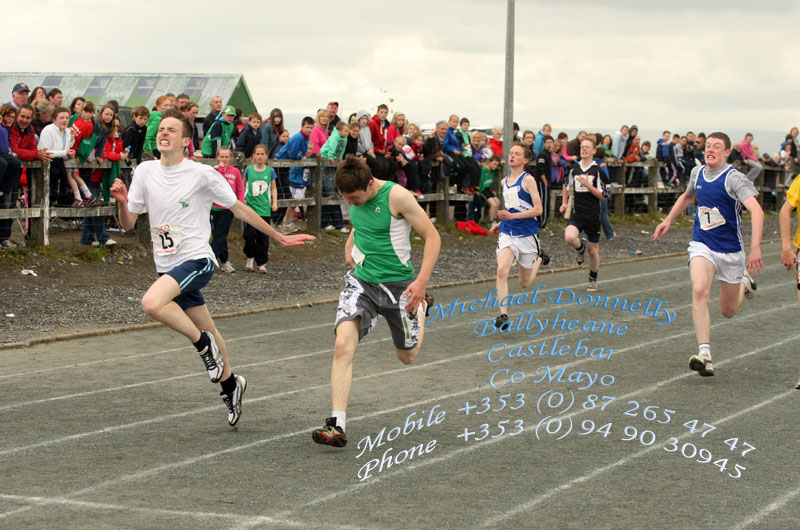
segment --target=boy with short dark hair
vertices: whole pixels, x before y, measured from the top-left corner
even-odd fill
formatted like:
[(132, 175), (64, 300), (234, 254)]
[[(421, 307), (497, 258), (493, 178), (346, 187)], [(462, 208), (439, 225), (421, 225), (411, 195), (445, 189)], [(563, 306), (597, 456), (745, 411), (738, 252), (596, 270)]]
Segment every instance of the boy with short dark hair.
[(151, 112), (144, 106), (139, 106), (132, 109), (132, 122), (124, 131), (122, 137), (124, 147), (129, 150), (129, 159), (136, 160), (137, 164), (141, 162), (141, 157), (143, 150), (146, 133), (146, 124)]
[[(290, 138), (289, 142), (281, 148), (275, 157), (276, 159), (295, 160), (300, 160), (310, 155), (309, 142), (309, 137), (314, 128), (315, 122), (313, 118), (307, 116), (302, 119), (302, 126), (300, 131)], [(289, 183), (291, 198), (297, 199), (301, 199), (305, 198), (306, 187), (310, 184), (306, 179), (303, 167), (291, 167), (289, 173)], [(282, 229), (287, 233), (291, 232), (296, 230), (293, 223), (294, 215), (294, 207), (287, 208)]]
[[(335, 179), (337, 189), (350, 206), (350, 216), (353, 226), (345, 246), (345, 262), (350, 268), (345, 277), (345, 286), (340, 296), (334, 329), (336, 336), (331, 373), (331, 415), (322, 427), (311, 432), (314, 443), (340, 447), (346, 446), (346, 414), (352, 382), (354, 356), (360, 340), (374, 329), (379, 314), (384, 316), (389, 325), (396, 355), (403, 364), (411, 364), (418, 355), (423, 339), (426, 310), (434, 301), (426, 295), (426, 288), (438, 257), (441, 241), (438, 232), (413, 196), (399, 185), (374, 178), (365, 161), (351, 156), (339, 165)], [(412, 227), (424, 241), (422, 263), (415, 279), (411, 260), (411, 233)]]
[(259, 144), (261, 140), (261, 132), (260, 128), (262, 120), (262, 116), (257, 112), (252, 112), (248, 118), (248, 123), (240, 134), (238, 139), (236, 142), (236, 151), (244, 153), (245, 158), (251, 158), (255, 146)]
[[(689, 358), (689, 368), (705, 377), (714, 375), (710, 343), (711, 331), (709, 304), (711, 288), (715, 279), (719, 285), (718, 301), (720, 312), (725, 318), (731, 318), (738, 312), (744, 298), (753, 298), (757, 286), (751, 275), (763, 271), (763, 260), (760, 246), (763, 229), (764, 213), (758, 201), (758, 192), (749, 179), (726, 162), (732, 148), (729, 136), (721, 131), (710, 134), (704, 146), (706, 164), (693, 169), (685, 191), (678, 198), (667, 216), (655, 229), (651, 239), (656, 240), (668, 232), (672, 222), (685, 211), (690, 204), (697, 203), (692, 239), (688, 247), (689, 269), (692, 286), (692, 318), (699, 352)], [(751, 226), (750, 255), (745, 252), (742, 231), (743, 227), (742, 212), (744, 207), (750, 212)], [(783, 230), (782, 240), (785, 251), (788, 234)], [(787, 212), (782, 209), (782, 229)], [(782, 259), (790, 257), (782, 253)]]

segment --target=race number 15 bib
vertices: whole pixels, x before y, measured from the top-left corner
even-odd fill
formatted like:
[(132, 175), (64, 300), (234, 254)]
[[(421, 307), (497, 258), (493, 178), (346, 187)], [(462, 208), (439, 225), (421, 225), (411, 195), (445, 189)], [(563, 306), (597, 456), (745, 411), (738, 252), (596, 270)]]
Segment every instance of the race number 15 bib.
[(718, 209), (717, 207), (709, 208), (704, 206), (700, 206), (697, 213), (700, 224), (701, 230), (710, 230), (723, 225), (726, 224), (726, 220)]
[(182, 236), (178, 228), (173, 226), (169, 223), (160, 226), (151, 228), (151, 237), (153, 244), (154, 253), (157, 255), (167, 255), (174, 254), (178, 249), (181, 242)]

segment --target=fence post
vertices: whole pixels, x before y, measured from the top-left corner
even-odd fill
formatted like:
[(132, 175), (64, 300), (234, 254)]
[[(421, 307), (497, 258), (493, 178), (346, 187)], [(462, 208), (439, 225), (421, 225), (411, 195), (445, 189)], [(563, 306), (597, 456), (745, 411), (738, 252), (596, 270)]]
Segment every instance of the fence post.
[(50, 178), (50, 164), (40, 163), (39, 167), (26, 169), (32, 183), (31, 198), (31, 206), (36, 205), (40, 210), (40, 216), (36, 217), (30, 218), (31, 226), (31, 233), (36, 239), (38, 246), (49, 246), (49, 238), (50, 206), (49, 202)]
[(432, 169), (437, 171), (437, 176), (434, 177), (438, 191), (442, 192), (443, 199), (437, 202), (437, 221), (444, 224), (449, 222), (449, 214), (450, 200), (449, 195), (450, 191), (449, 178), (443, 175), (444, 162), (443, 161), (439, 163), (438, 169), (435, 165)]
[(658, 201), (658, 194), (656, 186), (658, 179), (658, 171), (657, 162), (649, 161), (647, 169), (647, 186), (653, 190), (649, 195), (648, 206), (648, 212), (653, 213), (657, 212), (658, 207), (657, 203)]
[(311, 169), (311, 194), (314, 200), (314, 204), (307, 206), (307, 230), (312, 231), (319, 232), (321, 228), (322, 174), (322, 170), (323, 158), (320, 156), (314, 159), (316, 163)]
[(762, 168), (759, 174), (756, 178), (754, 183), (758, 192), (759, 192), (758, 197), (759, 204), (763, 207), (764, 203), (764, 196), (765, 192), (764, 188), (765, 172), (763, 165), (762, 164)]
[(614, 202), (614, 214), (620, 216), (624, 216), (625, 212), (625, 198), (626, 176), (625, 178), (626, 171), (625, 164), (614, 167), (614, 178), (612, 179), (612, 183), (616, 183), (621, 185), (621, 188), (617, 188), (621, 193), (614, 193), (615, 189), (612, 185), (612, 195)]

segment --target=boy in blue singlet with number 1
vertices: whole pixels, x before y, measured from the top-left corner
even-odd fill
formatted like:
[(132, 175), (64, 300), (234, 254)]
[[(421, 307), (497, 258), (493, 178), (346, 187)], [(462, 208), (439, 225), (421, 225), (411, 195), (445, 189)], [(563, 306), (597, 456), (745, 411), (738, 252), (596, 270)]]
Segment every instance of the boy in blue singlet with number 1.
[[(751, 298), (755, 295), (756, 285), (749, 273), (757, 274), (764, 268), (760, 246), (763, 229), (764, 214), (757, 200), (758, 193), (752, 183), (725, 161), (732, 151), (728, 134), (716, 132), (708, 136), (705, 146), (706, 165), (693, 169), (686, 190), (678, 199), (665, 220), (657, 226), (652, 238), (656, 240), (667, 233), (671, 223), (697, 198), (698, 210), (694, 224), (693, 236), (688, 249), (693, 298), (692, 313), (699, 351), (689, 359), (689, 367), (703, 376), (714, 376), (710, 345), (710, 316), (708, 304), (712, 282), (717, 278), (720, 287), (719, 306), (721, 314), (727, 318), (734, 317), (745, 298)], [(752, 227), (749, 259), (745, 257), (742, 233), (742, 205), (750, 211)]]
[[(542, 250), (538, 236), (539, 224), (537, 217), (542, 214), (543, 208), (535, 178), (524, 170), (525, 166), (532, 159), (532, 153), (526, 145), (514, 144), (510, 149), (508, 154), (510, 175), (502, 180), (502, 190), (505, 209), (499, 211), (498, 216), (501, 221), (490, 228), (491, 233), (499, 236), (496, 253), (497, 265), (496, 284), (498, 300), (504, 300), (508, 295), (508, 277), (512, 266), (515, 261), (519, 264), (519, 282), (521, 287), (527, 288), (535, 278), (541, 265), (549, 264), (549, 258)], [(505, 331), (509, 326), (508, 307), (500, 304), (500, 315), (495, 318), (495, 328)]]

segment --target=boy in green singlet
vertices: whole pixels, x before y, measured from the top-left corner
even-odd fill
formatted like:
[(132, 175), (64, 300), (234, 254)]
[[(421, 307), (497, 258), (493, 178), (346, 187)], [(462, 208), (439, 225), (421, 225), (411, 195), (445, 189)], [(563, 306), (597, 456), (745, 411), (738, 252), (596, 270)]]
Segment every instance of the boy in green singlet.
[[(413, 363), (419, 352), (423, 338), (425, 312), (433, 300), (425, 295), (425, 290), (438, 257), (441, 241), (437, 230), (412, 194), (401, 186), (374, 178), (364, 160), (353, 157), (345, 160), (338, 167), (335, 178), (336, 186), (349, 205), (352, 229), (345, 246), (345, 261), (351, 269), (346, 275), (344, 289), (340, 295), (335, 325), (336, 337), (331, 375), (332, 415), (324, 427), (313, 431), (312, 438), (316, 443), (342, 447), (348, 442), (345, 433), (346, 410), (352, 383), (352, 364), (358, 342), (375, 327), (378, 314), (382, 314), (389, 324), (397, 356), (405, 364)], [(421, 267), (416, 277), (411, 262), (411, 231), (412, 227), (425, 241)]]

